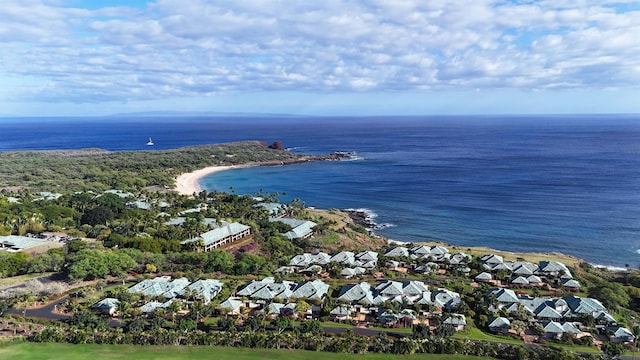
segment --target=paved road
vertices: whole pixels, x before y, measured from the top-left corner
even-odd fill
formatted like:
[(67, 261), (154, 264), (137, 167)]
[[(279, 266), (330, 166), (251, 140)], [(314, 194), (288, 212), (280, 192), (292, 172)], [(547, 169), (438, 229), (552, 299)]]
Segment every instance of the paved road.
[(69, 315), (54, 313), (54, 309), (61, 306), (65, 302), (66, 302), (69, 296), (65, 296), (47, 305), (40, 308), (32, 309), (16, 308), (12, 308), (6, 311), (6, 313), (11, 314), (28, 317), (38, 318), (43, 319), (56, 321), (69, 319)]

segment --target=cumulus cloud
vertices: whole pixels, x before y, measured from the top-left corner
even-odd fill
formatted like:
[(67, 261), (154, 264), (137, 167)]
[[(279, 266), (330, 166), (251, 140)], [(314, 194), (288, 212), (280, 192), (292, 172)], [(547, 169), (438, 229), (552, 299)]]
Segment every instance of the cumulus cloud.
[(354, 93), (466, 89), (624, 88), (637, 86), (640, 75), (640, 31), (640, 6), (637, 1), (574, 0), (534, 1), (461, 0), (457, 1), (369, 0), (330, 0), (314, 2), (274, 0), (228, 0), (212, 2), (201, 0), (161, 0), (140, 3), (139, 7), (84, 8), (81, 1), (70, 2), (76, 7), (66, 6), (64, 1), (42, 0), (4, 0), (0, 12), (0, 76), (14, 80), (0, 86), (0, 97), (55, 102), (60, 101), (89, 102), (151, 100), (169, 97), (205, 96), (233, 92), (298, 91), (318, 93)]

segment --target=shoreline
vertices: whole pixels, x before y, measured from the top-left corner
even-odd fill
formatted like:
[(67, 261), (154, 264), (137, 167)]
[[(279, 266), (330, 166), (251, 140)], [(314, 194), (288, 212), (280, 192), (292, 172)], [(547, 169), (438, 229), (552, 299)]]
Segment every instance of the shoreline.
[(257, 165), (248, 164), (243, 165), (226, 165), (212, 166), (196, 170), (192, 172), (184, 173), (180, 175), (176, 178), (176, 185), (173, 190), (182, 195), (190, 196), (203, 190), (202, 189), (199, 183), (202, 178), (211, 174), (223, 171), (235, 169), (251, 167)]
[[(427, 240), (416, 242), (408, 242), (400, 240), (387, 238), (383, 236), (377, 235), (374, 231), (377, 225), (373, 220), (373, 218), (367, 209), (342, 209), (340, 210), (349, 213), (353, 221), (355, 216), (359, 223), (366, 228), (370, 232), (370, 236), (377, 236), (382, 238), (386, 243), (394, 245), (403, 246), (410, 244), (441, 245), (462, 251), (466, 250), (477, 256), (479, 252), (488, 253), (495, 253), (512, 260), (517, 260), (519, 257), (555, 259), (570, 265), (576, 265), (582, 262), (586, 262), (595, 267), (608, 269), (610, 271), (626, 271), (629, 269), (618, 266), (604, 265), (591, 263), (583, 259), (567, 254), (554, 252), (550, 253), (532, 252), (516, 252), (505, 250), (496, 249), (486, 246), (466, 246), (450, 244), (440, 241)], [(237, 165), (219, 165), (207, 167), (190, 172), (182, 174), (176, 177), (176, 185), (173, 190), (183, 195), (190, 196), (203, 190), (198, 182), (206, 176), (215, 173), (228, 170), (246, 168), (258, 166), (275, 166), (299, 163), (316, 160), (312, 158), (305, 158), (294, 161), (273, 161), (249, 163)]]
[(312, 161), (336, 161), (352, 157), (354, 155), (349, 152), (335, 152), (328, 155), (312, 156), (303, 156), (295, 159), (277, 160), (272, 160), (260, 162), (251, 162), (243, 164), (233, 165), (218, 165), (202, 168), (194, 171), (181, 174), (175, 178), (176, 186), (172, 189), (182, 195), (190, 196), (203, 190), (198, 182), (203, 178), (208, 175), (222, 171), (259, 166), (277, 166), (304, 163)]

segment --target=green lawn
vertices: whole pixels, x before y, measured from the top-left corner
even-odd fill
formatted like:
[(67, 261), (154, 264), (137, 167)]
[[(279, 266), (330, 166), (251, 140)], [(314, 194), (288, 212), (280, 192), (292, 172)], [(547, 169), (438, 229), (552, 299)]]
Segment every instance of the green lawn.
[(560, 348), (564, 350), (576, 352), (587, 353), (600, 353), (599, 347), (593, 346), (582, 345), (564, 344), (557, 343), (551, 342), (544, 344), (551, 347), (555, 347)]
[(454, 334), (454, 338), (477, 340), (505, 343), (521, 345), (524, 344), (522, 340), (506, 336), (499, 336), (485, 333), (478, 329), (479, 328), (471, 327), (463, 332)]
[(434, 360), (438, 359), (451, 360), (467, 360), (490, 359), (486, 357), (477, 357), (457, 355), (426, 354), (407, 356), (384, 354), (373, 354), (361, 355), (343, 354), (297, 350), (252, 349), (224, 347), (184, 347), (113, 345), (80, 345), (43, 343), (21, 343), (10, 345), (0, 346), (0, 359), (7, 360), (55, 360), (59, 359), (72, 360), (98, 359), (103, 360), (117, 359), (156, 360), (177, 360), (203, 358), (201, 359), (214, 358), (218, 360), (250, 360), (254, 359), (293, 360), (302, 359), (317, 360), (380, 360), (393, 358), (399, 360)]

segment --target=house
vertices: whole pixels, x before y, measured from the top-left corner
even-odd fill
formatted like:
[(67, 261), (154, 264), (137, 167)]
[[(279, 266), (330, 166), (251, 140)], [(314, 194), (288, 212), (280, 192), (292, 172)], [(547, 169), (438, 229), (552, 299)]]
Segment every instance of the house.
[(452, 314), (444, 320), (443, 324), (450, 325), (457, 331), (459, 331), (463, 330), (467, 323), (466, 324), (466, 319), (464, 315), (458, 314)]
[(309, 237), (313, 235), (313, 229), (317, 224), (311, 221), (307, 220), (302, 220), (291, 218), (284, 218), (270, 217), (269, 220), (271, 222), (280, 222), (290, 226), (293, 229), (284, 234), (288, 239), (304, 239)]
[(496, 317), (488, 324), (489, 330), (494, 333), (507, 334), (511, 328), (510, 321), (508, 318), (504, 317)]
[(193, 239), (186, 240), (181, 242), (182, 245), (202, 241), (203, 241), (204, 246), (202, 250), (206, 252), (210, 251), (214, 249), (233, 242), (239, 240), (249, 237), (251, 234), (251, 229), (249, 226), (235, 222), (234, 223), (230, 223), (222, 221), (221, 225)]
[(185, 277), (173, 280), (172, 281), (170, 276), (163, 276), (144, 280), (134, 285), (128, 289), (128, 292), (133, 293), (139, 293), (146, 296), (156, 297), (161, 296), (170, 299), (175, 297), (178, 295), (183, 293), (183, 289), (191, 282)]
[(454, 254), (449, 257), (449, 264), (452, 265), (460, 265), (468, 263), (471, 258), (472, 257), (462, 252), (459, 252)]
[(56, 200), (62, 196), (62, 194), (58, 193), (54, 193), (46, 191), (42, 191), (44, 192), (38, 192), (34, 195), (36, 195), (40, 197), (34, 199), (34, 201), (35, 201)]
[(239, 315), (243, 306), (243, 302), (240, 300), (232, 298), (230, 298), (220, 303), (219, 308), (225, 313), (229, 315)]
[(113, 298), (105, 298), (93, 305), (92, 304), (92, 308), (99, 310), (104, 313), (111, 315), (109, 316), (113, 316), (115, 315), (117, 310), (120, 303), (121, 302), (117, 299)]
[(483, 255), (480, 259), (486, 269), (490, 270), (494, 270), (498, 265), (503, 265), (504, 267), (504, 262), (503, 257), (498, 255), (492, 254)]
[(616, 327), (618, 328), (613, 328), (613, 333), (610, 337), (611, 341), (615, 343), (630, 343), (634, 341), (635, 337), (632, 332), (628, 329), (623, 327)]
[(576, 292), (580, 290), (580, 286), (581, 287), (579, 282), (573, 279), (566, 279), (561, 282), (561, 283), (563, 287), (565, 287), (571, 291), (572, 291)]
[(350, 320), (353, 309), (351, 305), (339, 305), (330, 311), (330, 318), (334, 321), (343, 321)]
[(362, 283), (344, 285), (341, 289), (338, 296), (338, 300), (343, 302), (352, 303), (357, 303), (365, 305), (370, 305), (374, 303), (374, 299), (372, 289), (370, 285), (366, 282), (360, 282)]
[(203, 300), (205, 304), (211, 301), (215, 296), (219, 294), (222, 289), (223, 284), (219, 281), (214, 279), (202, 279), (188, 285), (187, 287), (182, 290), (180, 295), (185, 295), (188, 291), (193, 297), (199, 298)]
[(511, 280), (511, 285), (515, 287), (525, 287), (529, 286), (530, 283), (529, 282), (525, 277), (521, 276), (517, 276)]
[(329, 289), (329, 285), (320, 280), (312, 280), (314, 281), (309, 281), (298, 283), (291, 294), (290, 298), (297, 299), (315, 300), (319, 300), (323, 299), (326, 295)]
[(336, 262), (345, 266), (351, 266), (355, 265), (355, 255), (353, 252), (347, 251), (343, 251), (336, 254), (331, 257), (330, 262)]
[(544, 284), (542, 280), (539, 276), (535, 275), (531, 275), (525, 278), (528, 280), (530, 286), (540, 286)]
[(448, 290), (443, 288), (439, 288), (431, 293), (433, 303), (440, 309), (445, 309), (450, 310), (455, 308), (459, 304), (461, 300), (460, 295), (456, 292)]
[(361, 267), (356, 267), (354, 268), (345, 268), (340, 272), (340, 276), (341, 276), (347, 279), (360, 275), (364, 274), (367, 270)]
[(486, 296), (488, 300), (491, 309), (493, 308), (498, 311), (505, 307), (515, 304), (519, 303), (519, 300), (514, 291), (509, 289), (496, 288), (492, 288), (487, 291)]
[(10, 235), (6, 236), (0, 236), (0, 251), (15, 252), (23, 252), (32, 254), (35, 253), (42, 253), (52, 248), (56, 248), (64, 246), (64, 243), (60, 241), (50, 241), (31, 237), (14, 235)]
[(493, 279), (493, 275), (487, 272), (483, 272), (479, 274), (473, 279), (477, 282), (481, 282), (490, 283)]
[(173, 301), (173, 299), (171, 299), (163, 303), (155, 301), (152, 301), (145, 304), (140, 307), (141, 312), (146, 314), (149, 313), (153, 312), (160, 308), (161, 309), (167, 309)]
[(399, 257), (409, 257), (410, 255), (409, 251), (410, 250), (405, 247), (395, 247), (383, 255), (386, 257), (392, 257), (390, 258)]
[(355, 255), (355, 265), (365, 268), (370, 269), (374, 269), (377, 265), (378, 257), (378, 253), (373, 251), (365, 251), (359, 253)]
[(282, 316), (292, 317), (296, 316), (296, 312), (295, 312), (297, 304), (295, 303), (286, 303), (286, 304), (271, 302), (266, 308), (266, 314), (273, 318), (273, 317)]
[(553, 321), (549, 321), (542, 324), (542, 325), (544, 329), (544, 335), (542, 335), (546, 338), (551, 338), (560, 339), (562, 335), (565, 331), (563, 327), (560, 323)]
[(108, 190), (104, 191), (104, 193), (97, 196), (98, 197), (102, 196), (104, 194), (112, 194), (124, 199), (124, 198), (135, 197), (134, 194), (133, 194), (129, 192), (125, 192), (121, 190), (113, 189)]
[(540, 261), (539, 266), (539, 273), (550, 277), (559, 278), (573, 278), (570, 271), (565, 264), (559, 262), (553, 261)]
[(284, 209), (285, 206), (283, 204), (279, 203), (267, 202), (269, 203), (261, 202), (263, 203), (256, 204), (255, 207), (260, 207), (264, 209), (268, 212), (270, 216), (276, 217), (280, 217), (278, 216), (283, 213)]
[(272, 277), (268, 277), (261, 280), (248, 283), (240, 290), (237, 293), (238, 296), (245, 296), (254, 299), (269, 301), (277, 298), (283, 300), (290, 299), (321, 300), (327, 293), (329, 286), (320, 280), (309, 281), (298, 283), (288, 281), (276, 282)]

